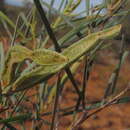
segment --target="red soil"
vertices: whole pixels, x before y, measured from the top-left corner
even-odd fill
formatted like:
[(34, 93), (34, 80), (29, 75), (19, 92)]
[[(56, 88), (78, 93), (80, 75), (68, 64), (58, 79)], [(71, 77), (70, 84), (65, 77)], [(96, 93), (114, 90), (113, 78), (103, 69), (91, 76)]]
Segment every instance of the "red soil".
[[(99, 55), (96, 62), (93, 67), (86, 91), (86, 98), (88, 102), (96, 101), (102, 99), (104, 92), (105, 88), (107, 87), (107, 83), (109, 78), (115, 67), (115, 66), (118, 62), (117, 55), (111, 50), (103, 50)], [(79, 130), (124, 130), (130, 128), (130, 104), (128, 103), (126, 104), (114, 105), (107, 108), (106, 108), (97, 114), (85, 121), (78, 129)], [(60, 108), (71, 106), (75, 104), (77, 99), (77, 96), (69, 80), (65, 85), (65, 90), (64, 88), (62, 99), (60, 103)], [(127, 59), (121, 70), (117, 86), (117, 93), (118, 93), (125, 88), (130, 80), (130, 62), (128, 58)], [(60, 118), (59, 129), (57, 130), (65, 130), (69, 127), (72, 122), (72, 118), (71, 116), (68, 116)], [(81, 70), (82, 65), (81, 65), (75, 77), (78, 83), (81, 83), (82, 77), (82, 68)], [(31, 130), (31, 126), (30, 128), (31, 123), (27, 121), (26, 126), (27, 130)], [(34, 87), (34, 89), (29, 90), (28, 95), (36, 92)], [(47, 126), (44, 126), (40, 129), (45, 130), (49, 129), (48, 128)], [(31, 101), (35, 103), (35, 99), (32, 98)], [(51, 122), (50, 117), (45, 118)], [(33, 104), (27, 104), (29, 105), (25, 107), (28, 107), (32, 105)], [(17, 125), (15, 126), (19, 129), (21, 128)], [(129, 91), (126, 95), (130, 95)]]

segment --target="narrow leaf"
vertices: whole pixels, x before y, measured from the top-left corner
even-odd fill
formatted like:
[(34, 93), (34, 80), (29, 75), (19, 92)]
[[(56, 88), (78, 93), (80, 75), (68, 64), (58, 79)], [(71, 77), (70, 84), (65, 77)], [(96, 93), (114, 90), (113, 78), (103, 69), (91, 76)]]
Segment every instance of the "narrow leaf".
[[(61, 64), (54, 65), (48, 66), (42, 66), (42, 65), (36, 68), (30, 72), (23, 75), (21, 73), (21, 76), (17, 79), (13, 85), (14, 87), (15, 85), (14, 89), (15, 91), (15, 88), (20, 89), (20, 86), (23, 87), (24, 86), (25, 88), (28, 87), (32, 86), (37, 83), (39, 83), (42, 79), (42, 82), (44, 78), (45, 79), (50, 76), (54, 74), (60, 70), (71, 64), (77, 60), (82, 56), (88, 52), (98, 44), (101, 39), (106, 39), (111, 38), (115, 36), (120, 32), (121, 26), (122, 25), (116, 25), (116, 26), (106, 29), (102, 31), (91, 34), (75, 43), (63, 51), (61, 54), (68, 58), (68, 61)], [(29, 78), (32, 81), (30, 82), (29, 83)], [(33, 82), (32, 79), (32, 78), (34, 78)]]

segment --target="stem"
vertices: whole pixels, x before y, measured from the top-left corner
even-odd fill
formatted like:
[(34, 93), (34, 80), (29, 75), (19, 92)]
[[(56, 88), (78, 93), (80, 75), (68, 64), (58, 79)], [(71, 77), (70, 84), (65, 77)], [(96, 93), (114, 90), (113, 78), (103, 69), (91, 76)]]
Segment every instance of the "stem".
[[(41, 18), (43, 22), (44, 23), (48, 33), (50, 37), (54, 44), (55, 48), (55, 49), (57, 52), (61, 52), (61, 50), (56, 38), (52, 29), (47, 18), (46, 17), (44, 9), (43, 9), (39, 0), (34, 0), (34, 2), (38, 11), (39, 11)], [(75, 80), (69, 68), (67, 67), (65, 70), (68, 76), (74, 87), (76, 91), (80, 98), (80, 90), (79, 90)]]
[(55, 126), (55, 121), (57, 110), (58, 103), (59, 99), (58, 101), (59, 97), (59, 93), (60, 85), (61, 76), (60, 78), (60, 74), (59, 72), (58, 77), (56, 88), (56, 94), (54, 106), (53, 112), (52, 123), (50, 129), (50, 130), (54, 130)]

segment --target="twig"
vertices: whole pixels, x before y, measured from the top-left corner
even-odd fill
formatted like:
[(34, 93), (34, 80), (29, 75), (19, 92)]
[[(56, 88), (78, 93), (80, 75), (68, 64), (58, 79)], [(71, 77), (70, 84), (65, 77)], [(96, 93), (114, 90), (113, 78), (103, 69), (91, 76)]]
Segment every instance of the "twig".
[[(62, 109), (58, 110), (61, 114), (59, 115), (62, 116), (68, 116), (73, 114), (75, 110), (74, 111), (75, 106), (76, 105), (72, 106)], [(89, 111), (95, 109), (96, 109), (102, 106), (103, 102), (102, 104), (102, 101), (98, 101), (98, 102), (94, 104), (88, 105), (85, 107), (85, 110)], [(124, 98), (119, 98), (117, 102), (116, 102), (111, 105), (117, 104), (126, 103), (130, 102), (130, 97), (122, 97)], [(43, 116), (47, 116), (52, 114), (51, 110), (50, 112), (46, 112), (40, 115)], [(78, 113), (83, 112), (83, 109), (80, 109), (77, 111)]]
[(50, 130), (54, 130), (55, 128), (55, 121), (57, 110), (58, 103), (59, 99), (59, 92), (60, 84), (61, 76), (60, 78), (61, 72), (60, 74), (59, 72), (58, 77), (56, 88), (56, 93), (54, 105), (53, 113), (51, 114), (53, 114), (51, 128), (50, 126)]
[(125, 44), (124, 39), (124, 35), (122, 35), (121, 47), (120, 51), (120, 55), (119, 62), (116, 67), (110, 78), (108, 82), (108, 85), (105, 91), (104, 98), (105, 99), (109, 96), (113, 94), (115, 90), (117, 82), (119, 76), (120, 68), (121, 70), (122, 61), (124, 53), (124, 44), (125, 46), (124, 42)]
[(113, 82), (112, 91), (112, 95), (114, 92), (116, 87), (118, 76), (119, 78), (119, 74), (121, 67), (122, 63), (121, 65), (122, 61), (122, 60), (124, 52), (124, 44), (125, 46), (124, 38), (124, 34), (122, 34), (122, 39), (121, 44), (120, 55), (119, 53), (120, 57), (117, 69), (115, 71), (115, 78)]
[[(36, 6), (36, 7), (39, 12), (41, 16), (42, 21), (44, 22), (45, 26), (50, 37), (54, 44), (55, 48), (55, 49), (57, 52), (61, 52), (61, 50), (56, 38), (54, 34), (53, 30), (52, 30), (48, 20), (46, 17), (44, 10), (41, 5), (40, 1), (38, 0), (34, 0), (34, 2)], [(79, 100), (81, 100), (81, 94), (76, 82), (68, 66), (65, 70), (68, 76), (74, 87), (76, 91), (79, 96)], [(77, 106), (76, 108), (78, 108)]]
[(20, 15), (17, 17), (16, 24), (13, 36), (12, 38), (11, 47), (13, 46), (16, 38), (18, 25), (20, 19)]
[(54, 44), (55, 48), (55, 49), (57, 52), (61, 52), (61, 50), (56, 38), (52, 30), (48, 20), (45, 14), (45, 12), (41, 5), (40, 1), (38, 0), (34, 0), (35, 5), (37, 9), (38, 10), (42, 20), (44, 23), (47, 31), (50, 37)]
[(84, 110), (85, 108), (85, 94), (88, 80), (89, 80), (90, 75), (90, 71), (91, 71), (95, 56), (96, 56), (97, 52), (98, 51), (99, 51), (103, 43), (102, 41), (89, 55), (88, 57), (90, 58), (88, 60), (86, 56), (85, 63), (84, 72), (83, 76), (83, 80), (82, 87), (83, 85), (82, 90), (82, 106)]
[(84, 110), (85, 108), (85, 95), (87, 83), (89, 79), (91, 67), (92, 67), (93, 61), (91, 58), (89, 61), (89, 58), (88, 60), (86, 56), (85, 63), (84, 71), (83, 78), (83, 83), (82, 87), (83, 85), (82, 92), (82, 106)]
[[(116, 103), (122, 95), (124, 95), (129, 89), (130, 91), (130, 84), (128, 84), (128, 86), (116, 96), (108, 101), (106, 101), (108, 102), (104, 104), (99, 108), (93, 112), (87, 115), (82, 115), (80, 119), (76, 121), (77, 122), (73, 125), (73, 129), (77, 129), (76, 128), (80, 126), (78, 125), (80, 125), (89, 118), (102, 110), (111, 105), (114, 103)], [(83, 114), (85, 114), (84, 112)]]
[(13, 110), (10, 115), (10, 117), (12, 117), (14, 113), (18, 106), (21, 102), (27, 92), (27, 91), (28, 90), (24, 91), (20, 98), (16, 104)]

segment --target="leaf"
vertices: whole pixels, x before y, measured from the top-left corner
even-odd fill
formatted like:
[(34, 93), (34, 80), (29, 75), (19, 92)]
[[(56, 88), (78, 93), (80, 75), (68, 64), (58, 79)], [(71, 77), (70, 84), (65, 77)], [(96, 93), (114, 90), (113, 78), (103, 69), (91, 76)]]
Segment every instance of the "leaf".
[(63, 63), (67, 61), (67, 58), (59, 53), (57, 53), (57, 52), (45, 49), (41, 48), (43, 49), (38, 49), (33, 51), (31, 54), (30, 59), (32, 59), (36, 64), (43, 65), (57, 65)]
[(11, 75), (12, 69), (13, 64), (16, 63), (20, 62), (27, 58), (28, 55), (30, 55), (31, 51), (28, 49), (19, 45), (14, 45), (16, 46), (11, 47), (8, 52), (6, 56), (4, 69), (3, 70), (2, 75), (3, 87), (5, 84), (5, 86), (9, 84), (11, 79)]
[(57, 52), (45, 49), (37, 49), (33, 51), (28, 49), (29, 48), (24, 47), (20, 45), (16, 45), (10, 48), (6, 57), (5, 65), (2, 75), (3, 83), (5, 86), (9, 84), (11, 80), (11, 76), (12, 68), (15, 63), (18, 63), (24, 61), (25, 59), (29, 59), (36, 63), (36, 64), (41, 65), (55, 65), (63, 63), (67, 61), (67, 58), (59, 53), (57, 53)]
[[(48, 104), (52, 103), (53, 100), (55, 96), (56, 92), (56, 85), (54, 86), (53, 87), (49, 93), (47, 102)], [(82, 56), (80, 59), (73, 64), (70, 68), (72, 74), (75, 75), (76, 73), (76, 71), (81, 63), (81, 61), (83, 58)], [(58, 85), (62, 87), (63, 90), (64, 85), (67, 81), (69, 79), (67, 74), (65, 73), (61, 79), (60, 85)]]
[(42, 65), (36, 68), (30, 72), (22, 74), (21, 75), (12, 85), (13, 87), (13, 89), (14, 91), (16, 87), (18, 89), (16, 90), (24, 89), (28, 87), (30, 87), (37, 83), (39, 83), (42, 79), (42, 81), (46, 79), (50, 76), (54, 74), (67, 66), (71, 64), (77, 60), (82, 56), (88, 52), (98, 44), (101, 39), (106, 39), (111, 38), (115, 36), (119, 33), (121, 29), (121, 25), (116, 25), (116, 26), (106, 29), (102, 31), (91, 34), (84, 38), (80, 40), (63, 51), (61, 54), (62, 55), (68, 58), (68, 61), (60, 64), (49, 66), (42, 66)]
[(2, 77), (2, 72), (4, 68), (4, 49), (3, 44), (4, 43), (0, 42), (0, 81)]
[(66, 49), (64, 50), (62, 54), (69, 58), (70, 58), (70, 63), (76, 60), (83, 55), (85, 55), (83, 54), (87, 52), (85, 51), (88, 51), (94, 47), (97, 43), (98, 42), (102, 39), (102, 40), (105, 39), (111, 38), (117, 35), (119, 32), (121, 28), (121, 25), (117, 25), (113, 27), (112, 28), (106, 29), (102, 31), (88, 35), (88, 36), (80, 40)]

